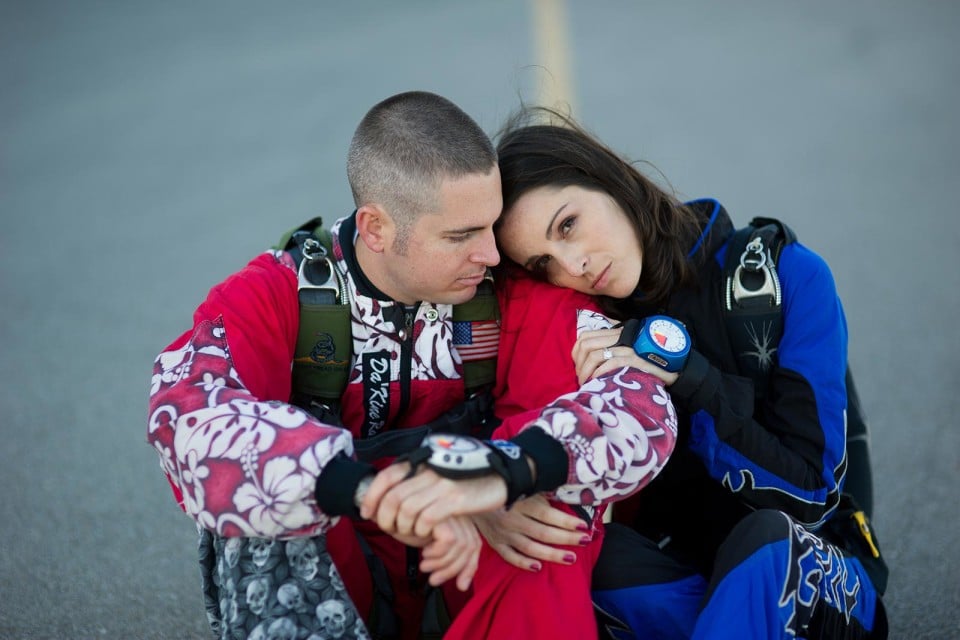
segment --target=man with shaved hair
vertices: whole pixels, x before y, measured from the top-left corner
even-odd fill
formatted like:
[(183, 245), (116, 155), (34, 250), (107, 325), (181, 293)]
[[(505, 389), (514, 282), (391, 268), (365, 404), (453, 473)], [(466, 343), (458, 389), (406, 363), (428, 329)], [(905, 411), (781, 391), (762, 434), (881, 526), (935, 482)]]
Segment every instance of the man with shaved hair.
[[(152, 383), (148, 435), (181, 507), (196, 521), (200, 531), (200, 559), (207, 616), (215, 633), (223, 638), (272, 637), (294, 632), (299, 638), (360, 637), (420, 638), (425, 616), (438, 608), (457, 614), (479, 569), (481, 541), (472, 515), (493, 511), (527, 495), (563, 493), (570, 504), (600, 496), (612, 500), (610, 476), (582, 475), (577, 463), (586, 450), (599, 459), (617, 459), (609, 471), (620, 493), (629, 493), (651, 479), (671, 451), (676, 433), (668, 403), (624, 372), (617, 402), (637, 407), (637, 417), (606, 405), (611, 394), (582, 391), (530, 415), (507, 441), (462, 440), (482, 451), (493, 471), (459, 479), (423, 458), (424, 446), (397, 462), (392, 455), (361, 462), (356, 448), (434, 421), (465, 401), (463, 348), (453, 341), (453, 307), (472, 300), (499, 257), (491, 230), (501, 211), (500, 178), (493, 144), (476, 123), (450, 100), (428, 92), (407, 92), (380, 101), (361, 120), (350, 146), (347, 171), (357, 210), (331, 224), (330, 279), (339, 282), (340, 303), (349, 306), (351, 337), (345, 387), (335, 403), (301, 395), (291, 379), (301, 323), (302, 262), (320, 255), (308, 244), (265, 252), (212, 289), (194, 313), (193, 325), (157, 356)], [(336, 347), (329, 335), (317, 336), (317, 361), (322, 362)], [(446, 607), (428, 608), (429, 586), (442, 588)], [(633, 457), (649, 460), (651, 450), (663, 454), (641, 474)], [(486, 633), (478, 625), (468, 624), (459, 637)], [(558, 617), (547, 609), (530, 613), (532, 619)], [(596, 449), (584, 449), (585, 433), (596, 439)], [(616, 457), (598, 447), (616, 447)]]

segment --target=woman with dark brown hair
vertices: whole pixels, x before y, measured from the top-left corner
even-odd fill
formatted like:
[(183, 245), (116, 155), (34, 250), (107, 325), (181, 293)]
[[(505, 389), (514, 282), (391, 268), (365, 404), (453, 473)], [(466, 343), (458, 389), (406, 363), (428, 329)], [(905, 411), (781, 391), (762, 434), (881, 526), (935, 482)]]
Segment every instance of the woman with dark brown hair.
[[(572, 352), (580, 382), (630, 365), (658, 376), (677, 406), (680, 429), (677, 450), (661, 475), (639, 494), (618, 505), (592, 580), (595, 605), (642, 637), (746, 638), (886, 637), (887, 625), (881, 598), (887, 576), (862, 513), (842, 495), (846, 470), (847, 328), (829, 266), (776, 221), (765, 221), (756, 245), (752, 234), (740, 259), (760, 283), (725, 282), (727, 253), (736, 260), (742, 248), (730, 249), (738, 235), (726, 210), (715, 200), (680, 201), (570, 119), (549, 111), (527, 110), (499, 134), (498, 154), (505, 208), (495, 230), (503, 257), (538, 278), (594, 296), (624, 327), (583, 333)], [(774, 310), (746, 331), (747, 349), (738, 348), (726, 317), (739, 306), (755, 321), (754, 303)], [(546, 112), (552, 122), (534, 120)], [(782, 317), (782, 336), (774, 329)]]

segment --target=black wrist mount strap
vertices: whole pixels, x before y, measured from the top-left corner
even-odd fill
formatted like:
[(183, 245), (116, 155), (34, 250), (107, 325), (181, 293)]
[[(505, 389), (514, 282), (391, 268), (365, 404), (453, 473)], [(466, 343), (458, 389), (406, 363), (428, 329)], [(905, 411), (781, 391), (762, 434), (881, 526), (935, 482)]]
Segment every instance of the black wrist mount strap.
[(394, 464), (401, 462), (409, 462), (410, 468), (404, 480), (412, 478), (417, 472), (420, 465), (425, 463), (431, 456), (432, 452), (430, 448), (426, 446), (421, 446), (413, 451), (400, 455), (395, 458)]
[(632, 318), (625, 321), (622, 326), (620, 337), (614, 346), (625, 346), (633, 348), (638, 336), (642, 323), (639, 319)]
[(410, 476), (414, 475), (420, 464), (425, 464), (439, 475), (456, 480), (474, 478), (495, 473), (505, 480), (507, 491), (507, 507), (519, 499), (535, 492), (533, 476), (521, 446), (513, 442), (502, 440), (489, 440), (483, 441), (467, 436), (447, 434), (436, 434), (425, 437), (420, 448), (397, 459), (407, 461), (411, 464)]
[(340, 452), (328, 462), (319, 476), (315, 484), (314, 495), (318, 508), (329, 516), (346, 515), (355, 518), (359, 518), (359, 511), (354, 501), (360, 482), (366, 477), (376, 473), (376, 469), (371, 465), (353, 460), (344, 453)]
[(488, 457), (492, 469), (504, 479), (507, 489), (507, 495), (506, 506), (508, 507), (518, 500), (534, 493), (534, 481), (529, 465), (521, 447), (515, 443), (503, 440), (492, 440), (486, 442), (490, 447), (490, 453)]

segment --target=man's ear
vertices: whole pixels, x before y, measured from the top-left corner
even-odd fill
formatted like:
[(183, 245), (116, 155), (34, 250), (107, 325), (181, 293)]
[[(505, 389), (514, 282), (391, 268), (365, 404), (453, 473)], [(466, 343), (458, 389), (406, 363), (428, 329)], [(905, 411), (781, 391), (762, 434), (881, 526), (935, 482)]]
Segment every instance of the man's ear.
[(357, 229), (359, 237), (370, 250), (375, 253), (382, 253), (387, 247), (391, 246), (395, 232), (395, 226), (391, 217), (379, 204), (362, 205), (357, 211), (356, 218)]

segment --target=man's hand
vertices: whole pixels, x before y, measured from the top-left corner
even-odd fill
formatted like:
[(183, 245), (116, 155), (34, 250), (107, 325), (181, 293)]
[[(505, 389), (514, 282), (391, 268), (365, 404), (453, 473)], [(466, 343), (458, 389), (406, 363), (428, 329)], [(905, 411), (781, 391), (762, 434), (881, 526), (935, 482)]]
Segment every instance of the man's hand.
[(482, 542), (476, 527), (467, 516), (456, 516), (441, 522), (433, 528), (433, 540), (423, 548), (420, 570), (429, 575), (429, 583), (433, 586), (438, 586), (455, 577), (457, 589), (464, 592), (468, 590), (477, 571)]
[(434, 527), (431, 538), (423, 538), (411, 535), (392, 535), (395, 539), (408, 546), (423, 549), (419, 567), (422, 572), (429, 574), (430, 585), (437, 586), (452, 578), (456, 578), (456, 587), (462, 591), (468, 590), (477, 570), (482, 541), (474, 523), (466, 516), (455, 516), (440, 523)]
[(575, 554), (567, 549), (560, 549), (553, 545), (575, 546), (585, 544), (591, 540), (589, 525), (581, 519), (553, 506), (540, 494), (517, 502), (508, 510), (502, 509), (472, 516), (474, 522), (491, 547), (497, 551), (505, 561), (516, 567), (530, 571), (539, 571), (542, 566), (541, 562), (552, 562), (560, 564), (572, 564), (576, 559)]
[(410, 469), (409, 463), (404, 462), (389, 466), (378, 473), (361, 501), (360, 512), (363, 518), (375, 521), (382, 530), (394, 536), (414, 536), (422, 538), (432, 538), (434, 528), (441, 522), (454, 516), (474, 514), (492, 510), (504, 505), (507, 497), (506, 483), (501, 476), (494, 474), (471, 479), (453, 480), (442, 477), (423, 466), (412, 478), (406, 479)]

